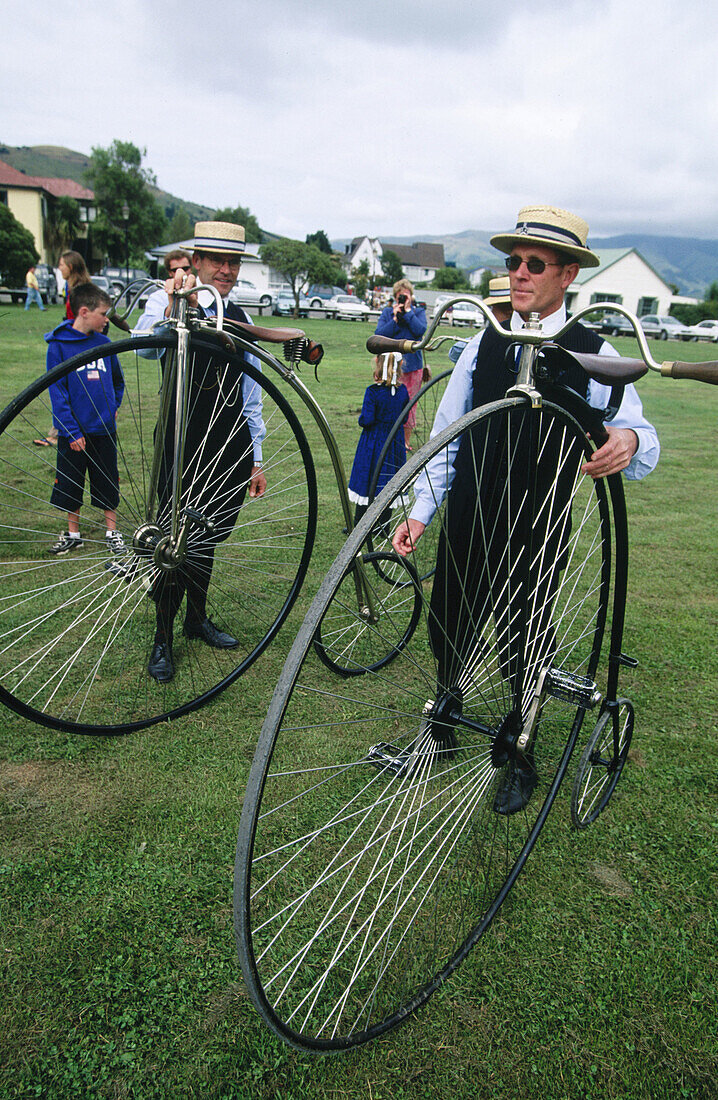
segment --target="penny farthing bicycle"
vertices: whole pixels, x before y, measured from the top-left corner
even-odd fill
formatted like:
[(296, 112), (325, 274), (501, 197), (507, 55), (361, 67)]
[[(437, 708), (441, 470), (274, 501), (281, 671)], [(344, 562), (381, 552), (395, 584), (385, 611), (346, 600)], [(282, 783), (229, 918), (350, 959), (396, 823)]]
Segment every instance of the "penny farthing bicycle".
[[(240, 822), (235, 873), (235, 926), (240, 963), (250, 993), (265, 1022), (286, 1042), (310, 1051), (346, 1049), (365, 1042), (395, 1026), (426, 1001), (482, 937), (516, 881), (547, 819), (589, 709), (597, 714), (572, 793), (572, 818), (578, 828), (590, 824), (606, 805), (626, 760), (633, 722), (632, 703), (619, 694), (619, 670), (634, 663), (622, 650), (629, 545), (621, 475), (595, 481), (580, 469), (605, 434), (601, 414), (561, 383), (576, 364), (530, 320), (521, 333), (507, 333), (486, 316), (498, 335), (521, 346), (518, 374), (504, 398), (470, 412), (436, 436), (393, 477), (347, 540), (310, 607), (281, 675), (255, 752)], [(396, 593), (421, 591), (421, 619), (395, 661), (378, 671), (332, 680), (313, 650), (316, 631), (339, 602), (350, 619), (353, 604), (343, 596), (345, 579), (391, 510), (393, 529), (410, 514), (417, 485), (435, 499), (439, 538), (415, 544), (412, 580), (394, 578)], [(631, 360), (591, 355), (576, 356), (586, 373), (606, 386), (606, 415), (620, 403), (621, 388), (651, 368), (672, 376), (718, 382), (718, 364), (654, 363), (636, 320), (628, 313), (643, 357)], [(471, 490), (446, 494), (448, 454), (456, 453), (457, 474)], [(529, 795), (517, 812), (509, 812), (508, 794), (519, 777)], [(389, 616), (372, 628), (384, 644), (403, 630)], [(372, 337), (369, 351), (406, 350), (392, 342)], [(431, 345), (434, 327), (411, 350)]]
[[(129, 336), (90, 353), (73, 357), (32, 383), (0, 415), (0, 701), (27, 718), (56, 729), (89, 734), (122, 734), (186, 714), (208, 703), (251, 667), (279, 632), (301, 590), (313, 548), (318, 508), (314, 461), (303, 427), (274, 378), (292, 389), (316, 422), (329, 453), (347, 528), (353, 525), (343, 460), (326, 416), (298, 373), (301, 362), (318, 364), (323, 352), (298, 330), (243, 325), (224, 318), (221, 300), (215, 291), (217, 319), (208, 319), (187, 304), (188, 291), (179, 293), (176, 315), (155, 334)], [(61, 515), (49, 502), (55, 471), (55, 452), (31, 445), (52, 415), (50, 393), (73, 372), (104, 370), (114, 355), (122, 372), (125, 387), (116, 432), (120, 487), (117, 522), (126, 539), (127, 553), (109, 560), (98, 512), (86, 505), (82, 513), (83, 549), (57, 558), (48, 553)], [(420, 600), (411, 563), (402, 564), (382, 546), (353, 561), (346, 584), (353, 606), (351, 641), (325, 624), (315, 640), (325, 662), (337, 674), (350, 675), (357, 667), (378, 668), (394, 659), (418, 622)], [(215, 650), (174, 630), (174, 679), (161, 685), (148, 677), (147, 664), (156, 629), (158, 590), (205, 570), (210, 574), (207, 615), (238, 640), (236, 649)], [(248, 491), (255, 438), (237, 439), (260, 407), (259, 441), (268, 490), (254, 499)], [(142, 295), (162, 283), (129, 287), (126, 318)], [(229, 531), (222, 515), (231, 511), (238, 491), (242, 498), (238, 518)], [(200, 407), (206, 431), (192, 433), (193, 416)], [(283, 344), (284, 363), (263, 345)], [(391, 621), (391, 630), (383, 636), (375, 629), (381, 620)], [(223, 412), (229, 405), (236, 413), (229, 428)], [(244, 361), (249, 352), (262, 369)], [(382, 579), (391, 566), (392, 584)], [(122, 316), (112, 318), (129, 330)]]

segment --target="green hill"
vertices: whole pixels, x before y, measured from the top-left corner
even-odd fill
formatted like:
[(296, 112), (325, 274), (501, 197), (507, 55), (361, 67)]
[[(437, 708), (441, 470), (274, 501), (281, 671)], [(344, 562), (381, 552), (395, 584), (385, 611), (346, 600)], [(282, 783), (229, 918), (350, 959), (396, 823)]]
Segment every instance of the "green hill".
[[(20, 171), (30, 176), (70, 178), (86, 186), (85, 172), (89, 164), (89, 157), (83, 153), (58, 146), (44, 145), (17, 147), (0, 144), (0, 159)], [(170, 221), (179, 206), (185, 206), (191, 221), (211, 220), (215, 209), (180, 198), (158, 188), (151, 188), (162, 208)]]

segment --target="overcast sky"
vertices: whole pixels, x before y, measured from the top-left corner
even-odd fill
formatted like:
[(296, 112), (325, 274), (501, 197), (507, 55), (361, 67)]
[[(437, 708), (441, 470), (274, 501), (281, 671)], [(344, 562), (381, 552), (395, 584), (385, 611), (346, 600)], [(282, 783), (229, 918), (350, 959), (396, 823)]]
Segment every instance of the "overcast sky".
[(147, 149), (146, 162), (166, 191), (212, 207), (247, 205), (266, 229), (298, 238), (322, 227), (331, 237), (443, 234), (468, 229), (500, 230), (513, 225), (520, 205), (547, 201), (584, 215), (594, 237), (630, 231), (718, 238), (718, 16), (711, 0), (504, 0), (415, 0), (410, 4), (305, 0), (174, 0), (118, 0), (109, 5), (3, 0), (0, 48), (0, 100), (4, 106), (0, 140), (12, 145), (57, 144), (86, 152), (119, 138)]

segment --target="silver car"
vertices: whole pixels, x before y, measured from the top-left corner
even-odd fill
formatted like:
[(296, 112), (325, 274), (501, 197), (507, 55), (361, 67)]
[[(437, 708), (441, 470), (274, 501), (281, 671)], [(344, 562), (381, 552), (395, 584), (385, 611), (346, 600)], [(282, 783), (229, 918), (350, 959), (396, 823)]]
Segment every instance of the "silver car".
[(692, 340), (694, 336), (690, 329), (675, 318), (669, 315), (647, 315), (639, 319), (640, 323), (646, 335), (664, 340), (669, 339), (688, 341)]
[(235, 304), (244, 305), (251, 305), (274, 306), (277, 296), (269, 291), (261, 291), (249, 280), (239, 277), (229, 294), (229, 300)]

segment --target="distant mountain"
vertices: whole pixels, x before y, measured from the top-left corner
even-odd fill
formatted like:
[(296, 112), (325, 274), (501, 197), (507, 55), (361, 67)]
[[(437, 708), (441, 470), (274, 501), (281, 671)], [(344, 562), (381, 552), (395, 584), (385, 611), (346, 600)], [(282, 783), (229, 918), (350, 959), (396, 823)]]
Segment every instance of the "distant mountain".
[[(62, 147), (50, 146), (14, 147), (0, 144), (0, 159), (30, 176), (69, 178), (87, 186), (84, 174), (89, 165), (89, 157), (82, 153)], [(182, 199), (158, 188), (150, 188), (163, 209), (168, 219), (172, 219), (178, 207), (185, 206), (191, 221), (211, 220), (215, 211), (209, 207)]]
[[(718, 278), (718, 240), (651, 235), (636, 233), (603, 238), (590, 238), (589, 244), (597, 251), (610, 248), (635, 248), (666, 282), (678, 286), (680, 293), (701, 298), (710, 284)], [(418, 234), (406, 237), (382, 237), (382, 242), (402, 244), (422, 241), (443, 243), (447, 261), (466, 270), (482, 267), (500, 268), (501, 261), (496, 251), (488, 244), (493, 231), (466, 230), (459, 233), (442, 235)], [(351, 239), (342, 239), (331, 242), (334, 248), (342, 252)]]

